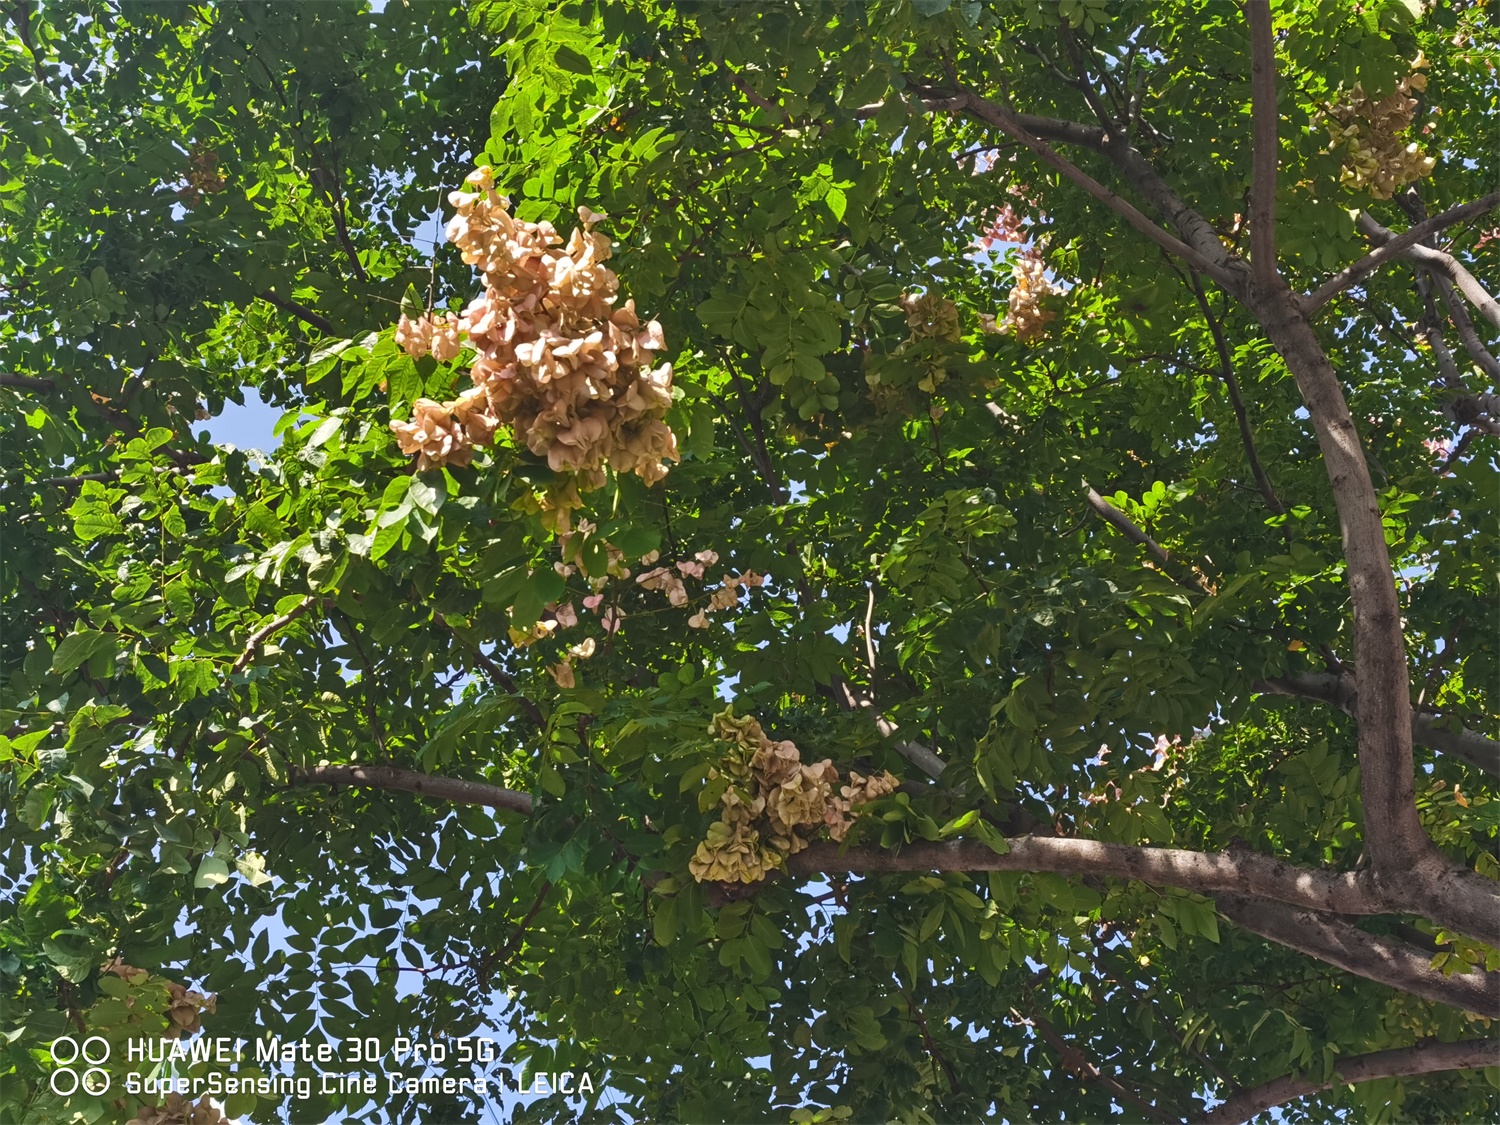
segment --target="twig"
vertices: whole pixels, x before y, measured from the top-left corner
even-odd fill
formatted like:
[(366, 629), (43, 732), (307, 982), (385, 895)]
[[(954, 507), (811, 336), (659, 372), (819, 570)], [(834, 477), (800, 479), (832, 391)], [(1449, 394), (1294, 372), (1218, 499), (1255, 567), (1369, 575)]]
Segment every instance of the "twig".
[(546, 720), (539, 708), (521, 693), (514, 678), (491, 659), (475, 644), (456, 630), (440, 612), (433, 615), (435, 621), (444, 628), (467, 649), (475, 664), (485, 671), (493, 682), (516, 700), (531, 720), (539, 727), (545, 727)]
[[(1277, 496), (1260, 459), (1254, 441), (1253, 433), (1234, 369), (1232, 357), (1222, 326), (1212, 312), (1198, 272), (1192, 270), (1191, 277), (1196, 300), (1208, 324), (1220, 362), (1220, 377), (1228, 391), (1249, 463), (1258, 487), (1272, 512), (1278, 516), (1285, 516), (1287, 510)], [(1283, 521), (1282, 530), (1284, 538), (1290, 539), (1290, 531)]]
[(868, 589), (868, 597), (864, 625), (864, 636), (866, 648), (866, 657), (871, 679), (871, 692), (874, 696), (877, 671), (876, 652), (873, 638), (872, 621), (875, 604), (875, 585), (872, 581)]
[(1170, 570), (1165, 572), (1183, 587), (1211, 594), (1212, 590), (1202, 578), (1195, 575), (1191, 581), (1170, 572), (1181, 568), (1179, 561), (1133, 522), (1127, 515), (1109, 503), (1085, 481), (1085, 496), (1090, 507), (1106, 521), (1133, 542), (1145, 548), (1149, 553)]
[(380, 727), (373, 689), (376, 685), (373, 680), (374, 672), (373, 662), (359, 635), (357, 623), (345, 615), (341, 615), (349, 630), (349, 639), (358, 653), (362, 662), (361, 679), (367, 720), (376, 746), (383, 756), (388, 754), (386, 742)]
[(1064, 1069), (1080, 1078), (1096, 1082), (1117, 1097), (1135, 1106), (1148, 1118), (1163, 1125), (1175, 1125), (1178, 1119), (1168, 1115), (1111, 1076), (1104, 1074), (1087, 1056), (1082, 1050), (1063, 1039), (1049, 1020), (1039, 1014), (1033, 1013), (1032, 1024), (1042, 1037), (1058, 1054)]
[(519, 951), (520, 945), (529, 926), (539, 912), (552, 887), (552, 882), (544, 880), (532, 905), (504, 946), (482, 959), (479, 969), (481, 985), (487, 984), (488, 978), (496, 967), (503, 968), (509, 964), (515, 953)]
[(1332, 298), (1359, 281), (1385, 263), (1403, 255), (1410, 248), (1429, 236), (1447, 227), (1485, 213), (1500, 204), (1500, 191), (1495, 191), (1474, 201), (1454, 207), (1410, 228), (1336, 274), (1311, 294), (1302, 297), (1299, 304), (1302, 315), (1310, 319)]
[(307, 307), (295, 301), (280, 296), (268, 289), (255, 294), (260, 298), (309, 325), (329, 335), (334, 335), (336, 330), (330, 321)]

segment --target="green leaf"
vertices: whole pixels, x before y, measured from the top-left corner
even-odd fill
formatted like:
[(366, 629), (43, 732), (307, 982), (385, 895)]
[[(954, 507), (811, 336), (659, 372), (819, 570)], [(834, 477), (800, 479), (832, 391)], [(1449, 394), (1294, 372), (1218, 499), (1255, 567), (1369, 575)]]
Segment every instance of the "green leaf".
[(657, 945), (665, 947), (670, 945), (677, 932), (677, 898), (663, 898), (657, 903), (653, 919), (653, 935)]
[(225, 860), (215, 855), (206, 855), (200, 862), (194, 881), (194, 888), (199, 889), (205, 889), (219, 886), (228, 881), (229, 877), (229, 869)]
[(113, 652), (115, 644), (114, 637), (97, 630), (85, 629), (73, 633), (64, 638), (53, 654), (50, 671), (55, 674), (65, 674), (71, 672), (96, 655), (105, 652)]

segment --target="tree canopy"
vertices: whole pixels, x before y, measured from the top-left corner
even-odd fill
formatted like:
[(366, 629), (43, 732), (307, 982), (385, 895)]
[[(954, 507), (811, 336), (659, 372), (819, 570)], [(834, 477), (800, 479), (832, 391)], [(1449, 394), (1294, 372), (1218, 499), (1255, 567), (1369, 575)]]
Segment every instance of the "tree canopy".
[[(0, 1121), (484, 1121), (495, 1086), (209, 1090), (212, 1100), (131, 1092), (128, 1040), (333, 1043), (334, 1061), (178, 1059), (156, 1069), (179, 1077), (403, 1071), (440, 1080), (589, 1073), (594, 1085), (506, 1103), (517, 1119), (627, 1121), (1243, 1121), (1278, 1105), (1284, 1121), (1490, 1120), (1500, 1106), (1496, 570), (1500, 209), (1495, 26), (1471, 0), (670, 2), (662, 0), (272, 3), (7, 0), (0, 82), (0, 954)], [(274, 451), (213, 444), (200, 426), (252, 391), (283, 414)], [(97, 1038), (107, 1090), (60, 1086), (57, 1037)], [(393, 1043), (468, 1043), (502, 1024), (498, 1057), (393, 1058)]]

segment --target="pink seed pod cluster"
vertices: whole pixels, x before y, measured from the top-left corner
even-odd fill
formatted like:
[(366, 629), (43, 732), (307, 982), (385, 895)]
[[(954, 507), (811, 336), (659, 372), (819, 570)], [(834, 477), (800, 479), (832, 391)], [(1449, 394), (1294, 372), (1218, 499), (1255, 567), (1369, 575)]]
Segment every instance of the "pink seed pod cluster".
[(580, 225), (565, 242), (549, 222), (520, 222), (509, 214), (509, 201), (496, 193), (490, 168), (482, 167), (466, 179), (472, 191), (453, 192), (448, 199), (456, 211), (445, 232), (465, 261), (481, 270), (486, 288), (459, 314), (428, 314), (414, 321), (403, 315), (396, 341), (409, 355), (453, 359), (464, 336), (477, 353), (469, 371), (474, 387), (451, 403), (417, 399), (411, 421), (390, 423), (403, 453), (419, 455), (418, 469), (470, 463), (475, 448), (490, 444), (502, 424), (555, 471), (571, 473), (583, 488), (602, 485), (605, 467), (637, 474), (650, 485), (666, 475), (665, 461), (679, 460), (675, 436), (663, 420), (672, 400), (672, 365), (655, 363), (666, 342), (658, 322), (641, 323), (632, 300), (615, 309), (619, 279), (603, 264), (611, 255), (610, 238), (591, 229), (603, 216), (579, 207)]
[(802, 763), (799, 750), (792, 741), (772, 741), (753, 717), (735, 717), (730, 709), (714, 717), (711, 732), (731, 746), (718, 766), (709, 778), (729, 780), (720, 797), (721, 818), (711, 825), (688, 866), (696, 881), (753, 883), (808, 845), (815, 834), (824, 829), (835, 841), (843, 841), (853, 823), (854, 808), (896, 790), (898, 780), (888, 772), (868, 778), (851, 771), (848, 784), (839, 786), (839, 772), (828, 759), (810, 765)]

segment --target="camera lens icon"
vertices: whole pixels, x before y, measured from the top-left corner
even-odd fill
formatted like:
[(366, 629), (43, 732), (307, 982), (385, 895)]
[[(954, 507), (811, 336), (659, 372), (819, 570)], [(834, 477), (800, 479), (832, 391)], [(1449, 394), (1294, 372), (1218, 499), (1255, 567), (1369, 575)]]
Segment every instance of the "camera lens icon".
[[(111, 1051), (109, 1043), (101, 1036), (89, 1036), (81, 1042), (70, 1036), (62, 1036), (52, 1042), (50, 1049), (51, 1058), (58, 1068), (52, 1074), (49, 1084), (52, 1091), (59, 1096), (68, 1097), (82, 1089), (85, 1093), (97, 1096), (108, 1092), (112, 1077), (99, 1065), (108, 1061)], [(81, 1072), (73, 1064), (81, 1061), (85, 1065)]]

